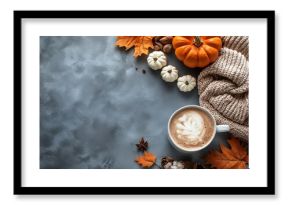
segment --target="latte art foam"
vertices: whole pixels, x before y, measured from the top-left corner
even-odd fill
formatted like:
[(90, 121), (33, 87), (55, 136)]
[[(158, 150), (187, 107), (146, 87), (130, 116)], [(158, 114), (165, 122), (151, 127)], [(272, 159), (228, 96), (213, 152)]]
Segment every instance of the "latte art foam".
[(170, 123), (170, 131), (172, 138), (174, 142), (185, 148), (191, 148), (202, 147), (206, 145), (213, 137), (214, 129), (215, 129), (214, 125), (215, 123), (211, 117), (204, 111), (200, 109), (192, 108), (187, 108), (180, 111), (173, 116)]
[(195, 145), (203, 141), (203, 137), (205, 133), (205, 126), (203, 118), (197, 113), (193, 112), (189, 112), (184, 114), (180, 117), (177, 120), (177, 122), (175, 126), (176, 128), (177, 137), (181, 140), (186, 144), (191, 144)]

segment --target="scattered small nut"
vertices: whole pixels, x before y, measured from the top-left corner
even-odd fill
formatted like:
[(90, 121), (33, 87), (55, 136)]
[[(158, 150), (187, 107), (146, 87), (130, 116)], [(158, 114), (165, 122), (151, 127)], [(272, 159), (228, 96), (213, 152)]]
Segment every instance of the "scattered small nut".
[(167, 53), (171, 53), (172, 49), (172, 44), (166, 44), (165, 46), (164, 44), (163, 51), (163, 52), (169, 54)]
[(161, 36), (155, 36), (154, 39), (155, 42), (157, 42), (163, 37)]
[(159, 42), (155, 42), (155, 45), (159, 46), (161, 50), (163, 47), (163, 45)]
[(170, 44), (172, 41), (173, 37), (171, 36), (165, 36), (163, 37), (159, 40), (163, 45), (168, 44)]
[(154, 50), (156, 51), (160, 51), (162, 48), (158, 45), (154, 45)]

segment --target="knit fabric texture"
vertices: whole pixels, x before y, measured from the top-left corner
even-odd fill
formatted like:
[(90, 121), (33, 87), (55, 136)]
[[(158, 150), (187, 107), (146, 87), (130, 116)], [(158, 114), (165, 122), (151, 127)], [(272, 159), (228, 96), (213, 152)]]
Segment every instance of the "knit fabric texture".
[(216, 120), (217, 124), (226, 124), (230, 126), (230, 132), (234, 136), (242, 139), (248, 141), (248, 121), (249, 117), (248, 114), (249, 110), (248, 99), (248, 60), (249, 56), (248, 47), (249, 44), (248, 37), (244, 36), (227, 36), (222, 38), (223, 42), (223, 46), (220, 57), (216, 61), (201, 72), (198, 78), (198, 86), (200, 98), (200, 105), (208, 109), (212, 113)]

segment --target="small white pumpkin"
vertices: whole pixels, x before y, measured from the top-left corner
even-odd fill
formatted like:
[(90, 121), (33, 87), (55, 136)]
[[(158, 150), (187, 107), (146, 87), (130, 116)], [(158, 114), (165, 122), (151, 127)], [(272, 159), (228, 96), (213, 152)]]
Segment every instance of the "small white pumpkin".
[(167, 65), (167, 59), (165, 55), (162, 51), (155, 51), (151, 53), (150, 53), (147, 59), (148, 65), (154, 70), (158, 70)]
[(176, 69), (177, 68), (171, 65), (169, 65), (164, 67), (163, 66), (161, 73), (162, 79), (167, 82), (174, 82), (178, 77), (178, 70)]
[(187, 92), (188, 92), (194, 89), (196, 85), (196, 80), (193, 76), (189, 75), (184, 75), (186, 76), (179, 77), (178, 80), (177, 85), (180, 91)]

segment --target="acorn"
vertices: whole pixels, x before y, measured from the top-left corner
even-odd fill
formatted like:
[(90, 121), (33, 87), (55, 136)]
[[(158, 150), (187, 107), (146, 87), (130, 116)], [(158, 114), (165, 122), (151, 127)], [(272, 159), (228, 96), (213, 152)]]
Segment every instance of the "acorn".
[(173, 36), (165, 36), (159, 39), (159, 41), (164, 45), (173, 43), (172, 42)]
[(163, 36), (155, 36), (154, 38), (154, 42), (158, 42)]
[(172, 52), (172, 44), (168, 44), (164, 45), (162, 51), (163, 49), (163, 52), (168, 54)]
[(162, 50), (163, 49), (163, 45), (159, 42), (155, 42), (154, 49), (156, 51)]

